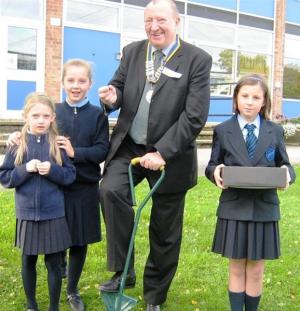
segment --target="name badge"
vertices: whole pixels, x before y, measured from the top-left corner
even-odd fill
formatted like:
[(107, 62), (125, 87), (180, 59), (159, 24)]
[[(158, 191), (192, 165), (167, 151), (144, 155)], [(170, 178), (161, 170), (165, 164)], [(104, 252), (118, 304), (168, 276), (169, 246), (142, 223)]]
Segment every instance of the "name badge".
[(183, 73), (176, 72), (166, 67), (164, 67), (163, 71), (161, 72), (165, 75), (169, 77), (178, 79), (181, 78), (182, 74)]

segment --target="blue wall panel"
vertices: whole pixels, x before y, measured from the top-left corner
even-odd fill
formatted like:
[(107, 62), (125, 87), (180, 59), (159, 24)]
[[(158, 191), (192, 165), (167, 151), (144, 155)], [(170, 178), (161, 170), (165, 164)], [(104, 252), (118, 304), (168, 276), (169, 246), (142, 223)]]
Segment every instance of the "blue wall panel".
[(10, 110), (21, 110), (23, 109), (25, 97), (30, 93), (36, 91), (36, 83), (34, 82), (26, 81), (22, 81), (8, 80), (7, 83), (7, 109)]
[(295, 101), (283, 100), (282, 106), (283, 114), (286, 118), (291, 118), (300, 117), (300, 99), (299, 101)]
[(272, 18), (274, 17), (274, 6), (275, 1), (273, 0), (240, 0), (240, 11), (256, 15)]
[(236, 0), (225, 0), (227, 1), (221, 0), (189, 0), (189, 2), (194, 3), (204, 4), (208, 5), (215, 6), (226, 9), (236, 10)]
[(286, 21), (289, 22), (300, 24), (300, 2), (297, 0), (287, 0), (286, 5)]
[(230, 98), (211, 97), (209, 113), (208, 122), (222, 122), (226, 120), (231, 117), (232, 113), (232, 99)]
[(88, 96), (91, 102), (96, 105), (99, 105), (99, 101), (97, 91), (100, 86), (107, 85), (108, 82), (112, 77), (120, 61), (115, 58), (120, 49), (120, 34), (83, 29), (66, 27), (64, 29), (64, 62), (71, 58), (81, 58), (92, 62), (93, 66), (93, 85), (89, 92)]

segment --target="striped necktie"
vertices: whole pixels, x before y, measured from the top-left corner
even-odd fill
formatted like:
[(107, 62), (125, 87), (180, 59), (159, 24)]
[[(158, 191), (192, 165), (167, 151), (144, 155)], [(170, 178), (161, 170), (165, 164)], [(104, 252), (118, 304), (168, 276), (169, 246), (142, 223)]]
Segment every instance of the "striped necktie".
[(153, 52), (154, 56), (154, 70), (157, 71), (158, 67), (161, 65), (164, 54), (162, 51), (163, 50), (157, 50)]
[(254, 131), (256, 127), (254, 124), (246, 124), (245, 127), (246, 128), (248, 132), (246, 138), (246, 145), (248, 153), (249, 159), (251, 159), (254, 157), (256, 145), (257, 145), (257, 138), (254, 133)]

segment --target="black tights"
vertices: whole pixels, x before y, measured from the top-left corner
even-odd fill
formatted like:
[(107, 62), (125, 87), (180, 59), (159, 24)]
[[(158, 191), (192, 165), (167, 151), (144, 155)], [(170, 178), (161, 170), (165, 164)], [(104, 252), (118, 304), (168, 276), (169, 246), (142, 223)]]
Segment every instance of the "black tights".
[(68, 276), (67, 294), (73, 294), (78, 292), (78, 288), (77, 288), (80, 277), (82, 272), (86, 257), (87, 251), (87, 245), (83, 246), (74, 246), (70, 247), (69, 254)]
[[(61, 280), (61, 272), (60, 268), (61, 258), (61, 253), (54, 253), (52, 254), (46, 254), (44, 259), (45, 263), (48, 273), (48, 284), (49, 296), (50, 300), (49, 311), (59, 311), (59, 303), (61, 288), (62, 281)], [(36, 270), (36, 266), (38, 255), (26, 255), (22, 254), (22, 277), (24, 289), (26, 295), (27, 301), (27, 308), (38, 310), (36, 299), (36, 281), (37, 277)]]

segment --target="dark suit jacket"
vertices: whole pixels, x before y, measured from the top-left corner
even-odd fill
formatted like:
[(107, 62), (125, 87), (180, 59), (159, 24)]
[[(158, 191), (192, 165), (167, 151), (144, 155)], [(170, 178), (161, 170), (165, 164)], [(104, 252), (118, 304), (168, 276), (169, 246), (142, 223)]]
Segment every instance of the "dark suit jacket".
[[(292, 183), (295, 179), (295, 172), (290, 164), (284, 143), (284, 139), (283, 128), (279, 125), (261, 118), (258, 142), (255, 153), (254, 158), (249, 160), (247, 151), (245, 141), (236, 116), (217, 126), (214, 131), (213, 144), (211, 157), (205, 172), (207, 177), (213, 182), (215, 182), (213, 177), (214, 171), (217, 165), (222, 164), (229, 166), (249, 166), (272, 167), (278, 167), (285, 165), (288, 167)], [(229, 188), (222, 191), (217, 212), (218, 217), (228, 219), (233, 219), (251, 221), (274, 221), (280, 219), (279, 201), (276, 189), (247, 189)], [(274, 156), (270, 156), (270, 151), (275, 151)]]
[[(147, 144), (160, 152), (166, 163), (166, 174), (164, 182), (159, 188), (159, 192), (182, 192), (195, 185), (197, 181), (197, 156), (195, 140), (201, 130), (204, 126), (208, 116), (210, 94), (209, 79), (211, 64), (211, 57), (204, 51), (181, 40), (181, 47), (168, 62), (166, 67), (183, 75), (179, 78), (173, 78), (162, 74), (155, 87), (151, 102), (148, 123)], [(144, 87), (145, 81), (145, 65), (147, 40), (131, 43), (124, 48), (120, 65), (110, 83), (116, 87), (118, 100), (114, 106), (121, 109), (118, 120), (111, 137), (111, 147), (106, 162), (107, 166), (115, 155), (127, 134), (137, 111)]]

